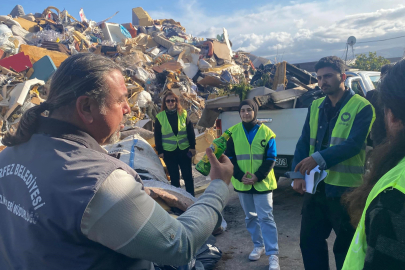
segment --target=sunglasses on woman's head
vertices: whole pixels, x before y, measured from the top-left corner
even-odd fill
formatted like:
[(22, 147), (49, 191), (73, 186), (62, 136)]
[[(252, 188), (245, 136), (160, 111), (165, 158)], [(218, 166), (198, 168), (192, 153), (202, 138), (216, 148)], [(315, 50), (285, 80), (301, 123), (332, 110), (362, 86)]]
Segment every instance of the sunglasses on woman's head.
[(174, 103), (177, 101), (174, 99), (168, 99), (164, 102), (169, 103)]

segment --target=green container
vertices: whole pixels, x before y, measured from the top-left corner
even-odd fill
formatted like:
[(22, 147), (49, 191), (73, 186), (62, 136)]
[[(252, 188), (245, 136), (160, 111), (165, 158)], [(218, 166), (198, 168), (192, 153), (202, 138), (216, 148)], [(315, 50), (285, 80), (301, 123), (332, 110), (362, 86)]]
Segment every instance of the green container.
[[(226, 149), (227, 140), (229, 139), (231, 135), (230, 131), (226, 130), (222, 135), (222, 136), (214, 140), (210, 147), (214, 153), (217, 159), (220, 158), (225, 151)], [(195, 169), (205, 176), (209, 174), (211, 167), (211, 165), (208, 158), (206, 154), (205, 154), (202, 159), (198, 162)]]

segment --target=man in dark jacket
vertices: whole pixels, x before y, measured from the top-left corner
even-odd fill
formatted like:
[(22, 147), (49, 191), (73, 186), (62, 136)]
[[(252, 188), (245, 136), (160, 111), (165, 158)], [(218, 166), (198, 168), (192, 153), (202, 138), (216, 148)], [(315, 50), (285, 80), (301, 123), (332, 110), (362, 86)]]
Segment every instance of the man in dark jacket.
[[(344, 86), (345, 77), (343, 61), (336, 57), (325, 57), (318, 62), (315, 67), (320, 88), (328, 96), (314, 101), (309, 109), (300, 139), (297, 144), (292, 167), (295, 172), (289, 175), (294, 179), (294, 189), (301, 194), (305, 193), (302, 214), (300, 243), (304, 264), (306, 270), (329, 270), (328, 250), (326, 240), (329, 236), (332, 229), (336, 232), (336, 238), (333, 251), (335, 255), (336, 269), (341, 269), (349, 246), (354, 233), (346, 209), (340, 203), (341, 196), (348, 190), (361, 184), (364, 169), (365, 149), (366, 139), (375, 118), (373, 107), (369, 102)], [(317, 166), (322, 170), (327, 170), (328, 176), (319, 184), (315, 194), (307, 193), (304, 176)]]
[[(231, 162), (225, 157), (220, 158), (221, 164), (210, 150), (206, 150), (212, 166), (210, 177), (214, 179), (203, 195), (176, 221), (145, 192), (142, 181), (135, 171), (119, 160), (109, 156), (100, 145), (112, 143), (120, 137), (124, 115), (131, 111), (126, 98), (128, 94), (120, 68), (111, 60), (95, 54), (77, 54), (65, 60), (53, 76), (50, 92), (47, 101), (26, 111), (21, 119), (16, 134), (6, 134), (2, 142), (8, 146), (0, 155), (0, 269), (131, 269), (154, 270), (153, 262), (174, 265), (185, 265), (190, 261), (215, 228), (221, 224), (221, 213), (228, 197), (228, 187), (233, 170)], [(40, 116), (45, 110), (49, 111), (49, 117)]]

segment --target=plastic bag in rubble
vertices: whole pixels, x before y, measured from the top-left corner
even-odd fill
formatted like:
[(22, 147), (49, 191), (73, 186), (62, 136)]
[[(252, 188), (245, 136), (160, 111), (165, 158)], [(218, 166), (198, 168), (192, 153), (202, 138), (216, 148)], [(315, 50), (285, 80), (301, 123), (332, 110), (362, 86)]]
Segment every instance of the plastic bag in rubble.
[(0, 24), (0, 49), (1, 49), (6, 52), (14, 54), (17, 52), (15, 44), (13, 42), (13, 34), (10, 28), (7, 26), (3, 24)]
[(42, 44), (43, 41), (48, 41), (57, 42), (64, 39), (64, 36), (61, 34), (53, 30), (45, 30), (38, 32), (34, 33), (30, 33), (25, 36), (26, 39), (35, 45)]
[(178, 59), (178, 61), (181, 65), (184, 73), (191, 79), (196, 75), (199, 69), (197, 65), (193, 63), (183, 63), (185, 62), (181, 59)]
[(149, 79), (150, 75), (150, 73), (143, 68), (141, 67), (137, 67), (134, 69), (135, 73), (135, 77), (139, 80), (144, 83)]
[(196, 257), (190, 261), (187, 265), (178, 267), (165, 265), (166, 266), (155, 265), (155, 270), (211, 270), (215, 268), (215, 266), (222, 257), (222, 252), (219, 248), (215, 246), (216, 239), (214, 236), (210, 236), (208, 239), (196, 253)]
[(199, 68), (202, 69), (207, 69), (212, 67), (211, 64), (210, 64), (206, 61), (204, 59), (200, 59), (199, 62)]
[(187, 76), (191, 79), (196, 75), (199, 69), (198, 66), (192, 63), (187, 63), (182, 65), (183, 71)]
[(7, 25), (1, 24), (0, 25), (0, 35), (3, 35), (4, 33), (5, 36), (12, 37), (13, 35), (12, 31)]
[(169, 183), (166, 177), (163, 166), (161, 163), (159, 158), (150, 144), (140, 136), (136, 134), (125, 139), (117, 143), (104, 146), (104, 147), (108, 152), (110, 154), (120, 154), (119, 159), (130, 166), (138, 173), (142, 180), (157, 180), (165, 183)]
[(222, 256), (222, 252), (219, 248), (214, 245), (216, 243), (216, 239), (214, 236), (210, 236), (204, 245), (197, 251), (196, 256), (196, 263), (199, 262), (202, 264), (205, 270), (211, 270), (215, 268), (215, 266), (221, 258)]
[(152, 102), (152, 99), (151, 94), (144, 90), (140, 92), (137, 97), (137, 103), (140, 108), (144, 108), (148, 106), (148, 103)]
[(190, 85), (190, 93), (193, 94), (197, 94), (198, 88), (196, 84), (194, 84), (191, 80)]

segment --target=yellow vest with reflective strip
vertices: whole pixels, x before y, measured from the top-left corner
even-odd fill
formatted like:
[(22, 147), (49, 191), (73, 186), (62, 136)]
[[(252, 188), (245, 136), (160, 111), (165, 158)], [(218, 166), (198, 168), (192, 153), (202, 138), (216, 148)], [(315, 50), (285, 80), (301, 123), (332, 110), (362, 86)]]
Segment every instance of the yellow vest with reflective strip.
[[(367, 249), (367, 245), (365, 229), (365, 220), (366, 212), (371, 202), (382, 192), (388, 188), (394, 188), (398, 190), (403, 193), (405, 193), (405, 159), (404, 159), (382, 177), (375, 185), (371, 191), (367, 199), (365, 207), (363, 211), (362, 216), (348, 251), (342, 270), (360, 270), (364, 268), (364, 263), (366, 255)], [(390, 269), (388, 268), (389, 262), (388, 260), (386, 269)]]
[[(242, 122), (228, 129), (232, 132), (232, 137), (234, 142), (237, 164), (244, 173), (249, 172), (254, 174), (262, 164), (265, 153), (265, 149), (270, 139), (276, 137), (272, 130), (263, 124), (259, 128), (250, 146), (244, 130)], [(265, 191), (277, 189), (277, 184), (273, 169), (272, 169), (265, 179), (254, 184), (255, 189), (258, 191)], [(252, 189), (252, 185), (246, 185), (233, 177), (231, 180), (235, 189), (239, 191), (247, 191)]]
[(159, 121), (161, 125), (162, 137), (162, 146), (165, 151), (174, 151), (178, 146), (182, 151), (190, 146), (188, 141), (186, 127), (187, 111), (183, 110), (181, 114), (178, 113), (178, 133), (176, 137), (173, 132), (172, 128), (169, 122), (165, 111), (160, 112), (156, 117)]
[[(359, 154), (332, 167), (327, 170), (328, 174), (324, 181), (325, 183), (337, 186), (352, 187), (360, 186), (362, 182), (362, 176), (364, 172), (365, 154), (367, 136), (366, 137), (363, 146)], [(350, 99), (345, 106), (341, 109), (330, 139), (330, 147), (340, 144), (348, 138), (356, 115), (366, 106), (371, 104), (367, 100), (355, 93)], [(319, 114), (319, 107), (325, 98), (314, 100), (311, 106), (309, 126), (310, 124), (310, 147), (309, 156), (314, 153), (317, 138)], [(374, 108), (372, 106), (373, 112), (373, 117), (369, 127), (368, 134), (370, 131), (375, 118)]]

